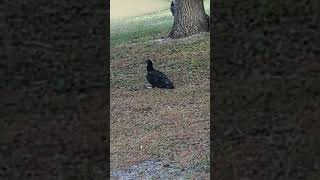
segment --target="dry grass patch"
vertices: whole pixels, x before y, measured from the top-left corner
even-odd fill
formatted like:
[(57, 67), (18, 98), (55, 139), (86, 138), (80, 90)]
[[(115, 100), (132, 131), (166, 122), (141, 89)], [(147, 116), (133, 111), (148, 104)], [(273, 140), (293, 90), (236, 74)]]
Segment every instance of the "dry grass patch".
[[(163, 44), (152, 43), (140, 44), (133, 46), (130, 45), (112, 49), (111, 76), (111, 159), (113, 169), (124, 169), (143, 160), (152, 159), (165, 159), (173, 162), (177, 162), (182, 168), (186, 169), (194, 167), (201, 167), (205, 171), (209, 169), (209, 72), (209, 45), (208, 34), (204, 34), (201, 38), (194, 41), (188, 41), (184, 40)], [(146, 66), (143, 61), (146, 57), (151, 58), (155, 64), (155, 68), (160, 70), (167, 74), (172, 80), (176, 88), (172, 90), (156, 89), (146, 89), (147, 83), (145, 78), (146, 72)], [(202, 172), (202, 176), (208, 176), (208, 172)]]

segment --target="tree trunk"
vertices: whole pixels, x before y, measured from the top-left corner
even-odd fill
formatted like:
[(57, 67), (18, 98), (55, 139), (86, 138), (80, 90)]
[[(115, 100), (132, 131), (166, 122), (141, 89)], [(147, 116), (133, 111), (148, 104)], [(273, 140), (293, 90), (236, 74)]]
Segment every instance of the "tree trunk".
[(174, 23), (171, 31), (169, 35), (170, 38), (181, 38), (190, 36), (201, 32), (205, 32), (209, 31), (209, 17), (205, 12), (204, 6), (203, 4), (203, 0), (175, 0), (176, 9), (175, 10), (174, 19)]

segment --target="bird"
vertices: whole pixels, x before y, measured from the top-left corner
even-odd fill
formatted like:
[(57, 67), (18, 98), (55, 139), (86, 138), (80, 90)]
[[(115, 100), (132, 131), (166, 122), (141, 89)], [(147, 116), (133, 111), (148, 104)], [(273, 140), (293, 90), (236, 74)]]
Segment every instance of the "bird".
[(174, 16), (176, 7), (174, 2), (172, 0), (170, 9), (171, 11), (173, 16)]
[(148, 58), (145, 62), (147, 63), (147, 73), (146, 78), (148, 82), (152, 85), (152, 88), (156, 87), (159, 88), (170, 89), (174, 89), (174, 85), (173, 84), (167, 76), (161, 72), (154, 69), (153, 66), (153, 62), (149, 59)]

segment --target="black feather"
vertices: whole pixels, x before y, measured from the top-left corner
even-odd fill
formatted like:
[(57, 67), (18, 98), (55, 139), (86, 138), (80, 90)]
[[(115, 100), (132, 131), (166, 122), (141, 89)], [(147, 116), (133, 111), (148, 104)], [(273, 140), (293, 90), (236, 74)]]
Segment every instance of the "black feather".
[(153, 68), (153, 64), (151, 60), (148, 60), (146, 61), (147, 65), (147, 75), (146, 77), (148, 81), (152, 86), (154, 89), (154, 87), (170, 89), (174, 89), (174, 87), (172, 83), (168, 77), (164, 74), (162, 72), (158, 71)]

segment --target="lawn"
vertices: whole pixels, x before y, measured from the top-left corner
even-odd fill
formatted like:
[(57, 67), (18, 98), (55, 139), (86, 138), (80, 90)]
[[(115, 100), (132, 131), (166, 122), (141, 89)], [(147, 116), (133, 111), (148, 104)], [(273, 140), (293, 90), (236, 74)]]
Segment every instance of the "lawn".
[[(186, 176), (191, 178), (196, 176), (205, 178), (209, 178), (209, 123), (210, 119), (209, 66), (210, 37), (209, 32), (178, 40), (172, 40), (164, 38), (169, 33), (173, 20), (169, 9), (151, 14), (111, 21), (111, 129), (111, 169), (125, 169), (144, 160), (155, 159), (162, 159), (178, 163), (180, 168), (189, 170)], [(154, 63), (154, 67), (168, 75), (175, 85), (175, 90), (153, 89), (147, 89), (148, 84), (145, 77), (146, 73), (146, 65), (143, 61), (149, 57)], [(205, 1), (205, 7), (209, 13), (209, 1)]]
[[(157, 39), (161, 37), (166, 37), (170, 30), (173, 23), (173, 17), (169, 9), (170, 2), (168, 5), (168, 9), (148, 14), (142, 16), (138, 16), (126, 18), (116, 19), (112, 18), (111, 21), (110, 38), (110, 42), (112, 46), (133, 43), (139, 43), (146, 42), (153, 39)], [(207, 14), (210, 14), (210, 1), (204, 0), (204, 4)]]

